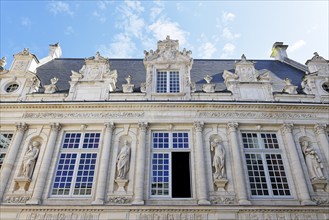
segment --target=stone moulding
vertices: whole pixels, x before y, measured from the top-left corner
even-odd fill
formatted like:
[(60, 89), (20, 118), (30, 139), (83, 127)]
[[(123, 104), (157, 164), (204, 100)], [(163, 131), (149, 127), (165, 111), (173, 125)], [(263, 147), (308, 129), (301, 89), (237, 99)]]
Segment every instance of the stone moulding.
[(24, 113), (23, 118), (35, 118), (50, 119), (54, 119), (73, 118), (122, 118), (143, 118), (145, 114), (144, 112), (123, 112), (109, 113), (105, 113), (101, 112), (103, 113)]
[(7, 198), (6, 196), (5, 202), (8, 203), (26, 203), (26, 201), (30, 200), (31, 196), (8, 196)]
[(201, 118), (249, 118), (270, 119), (275, 119), (279, 118), (288, 119), (315, 119), (316, 115), (315, 114), (307, 113), (295, 113), (273, 112), (269, 113), (265, 112), (199, 112), (197, 116)]
[(126, 204), (131, 203), (131, 198), (129, 197), (119, 196), (115, 196), (117, 197), (110, 197), (109, 199), (109, 203), (121, 205), (122, 204)]

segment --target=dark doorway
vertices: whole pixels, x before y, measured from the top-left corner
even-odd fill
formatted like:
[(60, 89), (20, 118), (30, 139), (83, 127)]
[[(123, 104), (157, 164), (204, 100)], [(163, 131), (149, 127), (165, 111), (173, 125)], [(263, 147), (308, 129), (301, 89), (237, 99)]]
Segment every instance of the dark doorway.
[(190, 198), (191, 196), (190, 172), (190, 153), (188, 152), (172, 152), (172, 198)]

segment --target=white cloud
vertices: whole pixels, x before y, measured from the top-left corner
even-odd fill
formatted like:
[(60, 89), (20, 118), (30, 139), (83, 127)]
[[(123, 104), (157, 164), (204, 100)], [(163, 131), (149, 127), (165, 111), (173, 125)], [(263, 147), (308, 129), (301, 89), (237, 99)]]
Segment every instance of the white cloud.
[(230, 58), (233, 54), (236, 48), (234, 44), (230, 43), (226, 43), (228, 44), (225, 44), (222, 50), (222, 54), (221, 54), (220, 58)]
[(135, 45), (130, 37), (122, 33), (120, 33), (114, 37), (114, 42), (108, 45), (102, 45), (98, 46), (98, 50), (103, 56), (113, 58), (131, 58), (133, 55), (134, 50), (136, 49)]
[(160, 1), (156, 1), (154, 2), (155, 6), (156, 7), (151, 8), (150, 11), (151, 11), (150, 13), (150, 17), (152, 20), (159, 16), (164, 9), (165, 9), (164, 4), (164, 3)]
[(223, 12), (222, 15), (222, 20), (224, 24), (226, 24), (231, 21), (234, 21), (235, 17), (235, 14), (234, 14), (230, 12)]
[(123, 4), (118, 7), (118, 11), (119, 11), (121, 15), (121, 19), (119, 23), (117, 23), (118, 28), (119, 27), (123, 27), (124, 30), (126, 34), (131, 34), (135, 36), (136, 37), (141, 37), (142, 35), (142, 31), (145, 25), (144, 19), (139, 15), (144, 11), (144, 8), (142, 7), (140, 2), (125, 1), (124, 4)]
[(203, 42), (199, 48), (198, 47), (199, 55), (199, 56), (203, 58), (204, 59), (208, 59), (213, 57), (213, 55), (217, 50), (215, 46), (210, 42), (204, 42), (204, 44)]
[(222, 32), (222, 35), (221, 35), (224, 39), (229, 40), (233, 40), (240, 37), (240, 34), (233, 34), (230, 30), (229, 28), (225, 27)]
[(100, 22), (104, 23), (107, 19), (106, 16), (103, 15), (97, 11), (94, 11), (92, 15), (97, 18)]
[(287, 51), (289, 52), (293, 52), (300, 49), (301, 48), (306, 45), (306, 42), (303, 40), (298, 40), (298, 41), (294, 43), (291, 47), (288, 47)]
[(169, 21), (165, 19), (158, 19), (157, 21), (150, 25), (149, 24), (149, 28), (153, 35), (155, 39), (160, 40), (161, 40), (165, 39), (167, 35), (169, 35), (171, 39), (175, 39), (179, 40), (180, 45), (183, 45), (187, 43), (187, 36), (189, 33), (181, 29), (180, 28), (178, 23)]
[(106, 10), (107, 9), (107, 5), (111, 2), (107, 1), (99, 1), (98, 0), (97, 5), (100, 10)]
[(63, 13), (67, 13), (68, 15), (73, 16), (74, 14), (74, 13), (70, 8), (69, 4), (65, 2), (59, 1), (53, 1), (48, 4), (48, 7), (49, 11), (56, 15), (56, 14)]
[(67, 26), (64, 32), (66, 35), (70, 35), (74, 33), (74, 30), (72, 26)]
[(29, 27), (32, 23), (30, 19), (31, 18), (25, 17), (21, 17), (21, 25), (27, 27)]

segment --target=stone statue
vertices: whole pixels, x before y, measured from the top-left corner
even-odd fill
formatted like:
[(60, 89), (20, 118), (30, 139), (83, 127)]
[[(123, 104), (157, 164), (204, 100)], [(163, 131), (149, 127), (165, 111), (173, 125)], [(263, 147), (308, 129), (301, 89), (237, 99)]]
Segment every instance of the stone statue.
[(311, 180), (322, 179), (326, 179), (323, 174), (322, 169), (323, 167), (322, 162), (314, 148), (310, 146), (309, 142), (307, 140), (303, 140), (301, 143), (302, 149), (305, 156), (305, 160)]
[(32, 176), (32, 172), (35, 165), (36, 160), (39, 153), (40, 142), (37, 141), (33, 141), (32, 144), (29, 145), (28, 150), (25, 154), (23, 158), (23, 163), (22, 174), (24, 177), (31, 178)]
[(211, 151), (214, 151), (213, 162), (213, 164), (212, 164), (215, 168), (214, 178), (217, 179), (223, 179), (225, 174), (225, 151), (223, 145), (221, 144), (219, 139), (215, 138), (211, 143)]
[(129, 169), (130, 152), (130, 148), (127, 140), (125, 140), (120, 152), (117, 157), (117, 178), (120, 179), (125, 179), (126, 177), (126, 175)]

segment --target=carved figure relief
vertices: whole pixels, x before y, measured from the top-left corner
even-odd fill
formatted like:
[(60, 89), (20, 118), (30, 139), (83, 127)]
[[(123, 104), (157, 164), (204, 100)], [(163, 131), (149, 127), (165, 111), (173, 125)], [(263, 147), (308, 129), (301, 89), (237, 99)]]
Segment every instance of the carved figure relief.
[(304, 154), (305, 160), (308, 170), (311, 180), (318, 180), (316, 179), (324, 180), (326, 179), (323, 174), (322, 170), (323, 166), (322, 162), (318, 154), (315, 149), (311, 146), (308, 140), (304, 140), (301, 142), (301, 146)]
[(213, 162), (212, 164), (215, 169), (215, 171), (213, 175), (214, 177), (214, 179), (223, 179), (225, 176), (225, 150), (221, 142), (218, 138), (213, 139), (210, 144), (211, 148), (211, 152), (212, 150), (214, 153), (213, 158)]
[(120, 152), (117, 157), (117, 178), (120, 179), (126, 179), (126, 176), (129, 170), (130, 160), (130, 148), (129, 144), (127, 140), (124, 140), (123, 146), (120, 151)]
[(31, 179), (33, 170), (39, 153), (40, 142), (36, 141), (34, 141), (29, 145), (28, 149), (23, 158), (23, 163), (21, 175), (27, 178)]

